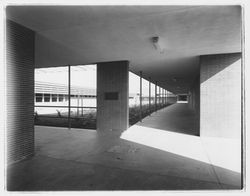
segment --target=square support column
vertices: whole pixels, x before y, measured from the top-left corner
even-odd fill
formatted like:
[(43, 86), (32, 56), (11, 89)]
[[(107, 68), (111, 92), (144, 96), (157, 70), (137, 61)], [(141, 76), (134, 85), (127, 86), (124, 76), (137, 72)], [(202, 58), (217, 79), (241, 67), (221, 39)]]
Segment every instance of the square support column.
[(149, 102), (149, 114), (150, 116), (151, 108), (151, 79), (149, 76), (149, 98), (148, 96)]
[(129, 125), (129, 111), (128, 98), (129, 86), (128, 82), (129, 76), (129, 61), (118, 61), (116, 62), (109, 62), (101, 63), (97, 64), (97, 131), (101, 132), (110, 131), (115, 131), (119, 132), (123, 131), (127, 129)]
[(6, 25), (6, 85), (7, 89), (6, 96), (7, 124), (6, 122), (7, 134), (7, 163), (8, 165), (19, 161), (31, 156), (34, 154), (34, 48), (35, 32), (10, 20), (7, 20)]
[(142, 120), (142, 71), (140, 71), (140, 109), (139, 113), (140, 119), (140, 123)]
[(201, 136), (219, 137), (228, 138), (241, 138), (241, 125), (242, 115), (241, 100), (242, 96), (241, 85), (241, 53), (233, 53), (231, 54), (225, 54), (211, 55), (201, 56), (200, 63), (200, 132)]
[(155, 81), (155, 111), (157, 111), (157, 89), (158, 85), (157, 87), (157, 81)]
[(161, 87), (159, 87), (159, 104), (161, 109), (161, 103), (162, 105), (161, 98)]

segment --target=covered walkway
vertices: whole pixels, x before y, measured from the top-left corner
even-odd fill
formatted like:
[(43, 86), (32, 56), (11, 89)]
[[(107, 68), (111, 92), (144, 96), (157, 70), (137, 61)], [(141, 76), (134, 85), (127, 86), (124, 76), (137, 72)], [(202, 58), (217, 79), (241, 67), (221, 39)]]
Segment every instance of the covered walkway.
[[(244, 64), (242, 50), (243, 7), (239, 5), (201, 5), (197, 6), (179, 5), (139, 5), (123, 6), (109, 5), (105, 6), (89, 5), (66, 6), (18, 5), (6, 5), (5, 40), (6, 78), (5, 82), (6, 96), (6, 156), (8, 183), (9, 190), (134, 190), (233, 189), (245, 189), (245, 181), (242, 177), (245, 173), (245, 117)], [(67, 85), (67, 128), (34, 126), (34, 103), (35, 69), (57, 67), (63, 66), (68, 73), (62, 79)], [(96, 63), (96, 130), (72, 129), (71, 114), (75, 107), (71, 99), (75, 94), (72, 88), (74, 76), (71, 70), (75, 66), (84, 66)], [(129, 127), (129, 90), (132, 85), (129, 81), (129, 71), (139, 76), (136, 83), (139, 87), (135, 92), (140, 104), (139, 120), (143, 115), (143, 100), (153, 100), (147, 103), (152, 106), (174, 103), (187, 100), (189, 105), (178, 103), (162, 109), (145, 118), (141, 122)], [(43, 92), (44, 102), (56, 100), (57, 92)]]
[[(197, 126), (195, 122), (195, 115), (188, 108), (186, 104), (175, 104), (159, 111), (147, 117), (141, 122), (131, 127), (126, 131), (120, 134), (100, 134), (93, 130), (85, 130), (49, 127), (35, 126), (35, 133), (36, 156), (28, 160), (10, 165), (8, 175), (9, 189), (14, 190), (171, 190), (180, 189), (184, 190), (193, 189), (236, 189), (240, 188), (240, 158), (238, 157), (240, 149), (239, 141), (230, 139), (201, 138), (197, 136)], [(226, 160), (235, 160), (239, 162), (229, 162)]]
[(182, 133), (190, 135), (199, 135), (199, 120), (197, 114), (196, 116), (194, 110), (190, 109), (187, 103), (177, 103), (179, 104), (174, 104), (164, 109), (160, 110), (156, 112), (151, 116), (144, 119), (142, 123), (138, 123), (138, 125), (169, 131), (173, 132)]

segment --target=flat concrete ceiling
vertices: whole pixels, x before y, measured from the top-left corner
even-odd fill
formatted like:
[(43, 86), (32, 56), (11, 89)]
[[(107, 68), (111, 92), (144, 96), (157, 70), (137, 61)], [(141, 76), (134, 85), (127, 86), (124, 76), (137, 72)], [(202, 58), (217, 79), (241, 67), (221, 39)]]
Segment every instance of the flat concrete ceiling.
[[(109, 61), (130, 60), (130, 70), (137, 74), (142, 70), (144, 79), (151, 77), (153, 81), (158, 81), (159, 85), (175, 93), (186, 93), (199, 73), (199, 56), (210, 54), (241, 52), (241, 6), (8, 6), (6, 12), (8, 18), (33, 30), (36, 32), (36, 67), (44, 67), (68, 65), (86, 64)], [(152, 43), (152, 37), (159, 36), (159, 46), (164, 49), (163, 53), (156, 49)]]

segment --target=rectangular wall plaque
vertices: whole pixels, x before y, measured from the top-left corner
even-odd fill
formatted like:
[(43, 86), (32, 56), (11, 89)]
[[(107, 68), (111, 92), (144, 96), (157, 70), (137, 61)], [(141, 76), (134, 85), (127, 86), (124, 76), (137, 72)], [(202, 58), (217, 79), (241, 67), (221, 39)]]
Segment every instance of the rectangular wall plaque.
[(105, 100), (118, 100), (118, 99), (119, 95), (118, 97), (119, 93), (117, 92), (105, 92), (104, 97)]

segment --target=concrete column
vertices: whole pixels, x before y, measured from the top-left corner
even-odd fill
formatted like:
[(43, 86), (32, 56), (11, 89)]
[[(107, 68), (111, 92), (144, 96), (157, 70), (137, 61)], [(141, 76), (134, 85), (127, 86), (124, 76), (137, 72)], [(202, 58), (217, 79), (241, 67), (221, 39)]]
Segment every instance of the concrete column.
[[(149, 100), (149, 110), (151, 113), (151, 78), (149, 78), (149, 98), (148, 96)], [(150, 114), (149, 113), (149, 115), (150, 115)]]
[(166, 89), (164, 89), (164, 105), (166, 105)]
[(169, 93), (170, 92), (166, 91), (166, 104), (168, 104), (168, 97)]
[(161, 101), (162, 99), (161, 95), (162, 97), (161, 91), (161, 87), (159, 87), (159, 103), (161, 107), (162, 103)]
[(163, 103), (165, 106), (165, 89), (163, 89)]
[(159, 87), (159, 104), (161, 107), (162, 102), (161, 104), (161, 87)]
[(165, 95), (164, 92), (165, 94), (165, 89), (162, 89), (162, 103), (164, 106), (165, 102)]
[(199, 117), (200, 107), (200, 77), (197, 77), (194, 81), (190, 90), (188, 98), (189, 98), (188, 100), (188, 104), (191, 109), (195, 110), (196, 113)]
[(155, 111), (157, 111), (157, 80), (155, 83)]
[(219, 137), (228, 138), (241, 138), (241, 126), (242, 114), (241, 97), (242, 93), (241, 88), (241, 53), (234, 53), (230, 54), (225, 54), (211, 55), (201, 56), (200, 63), (200, 135), (203, 136)]
[(160, 90), (160, 86), (158, 86), (158, 90), (159, 88), (158, 92), (159, 96), (158, 97), (158, 101), (159, 107), (161, 103), (160, 100), (160, 92), (161, 94)]
[(7, 19), (6, 26), (6, 109), (7, 114), (6, 118), (7, 140), (7, 163), (8, 165), (34, 155), (34, 47), (35, 33), (31, 30)]
[(161, 88), (161, 105), (163, 105), (163, 88)]
[(142, 120), (142, 71), (140, 71), (140, 123)]
[(163, 89), (163, 105), (165, 105), (165, 89)]
[(68, 65), (68, 98), (69, 96), (68, 103), (68, 127), (70, 130), (71, 126), (71, 67), (72, 66)]
[(162, 106), (164, 103), (164, 89), (162, 87)]
[(81, 111), (81, 116), (83, 116), (83, 94), (85, 93), (81, 93), (81, 108), (82, 106)]
[(77, 118), (79, 115), (79, 105), (80, 97), (78, 96), (80, 96), (78, 91), (77, 100)]
[(167, 104), (167, 90), (165, 90), (165, 104)]
[(108, 131), (123, 131), (127, 129), (129, 125), (129, 118), (128, 114), (129, 109), (128, 104), (128, 92), (129, 87), (128, 83), (129, 73), (129, 61), (118, 61), (116, 62), (111, 62), (101, 63), (97, 64), (97, 131), (101, 132)]

